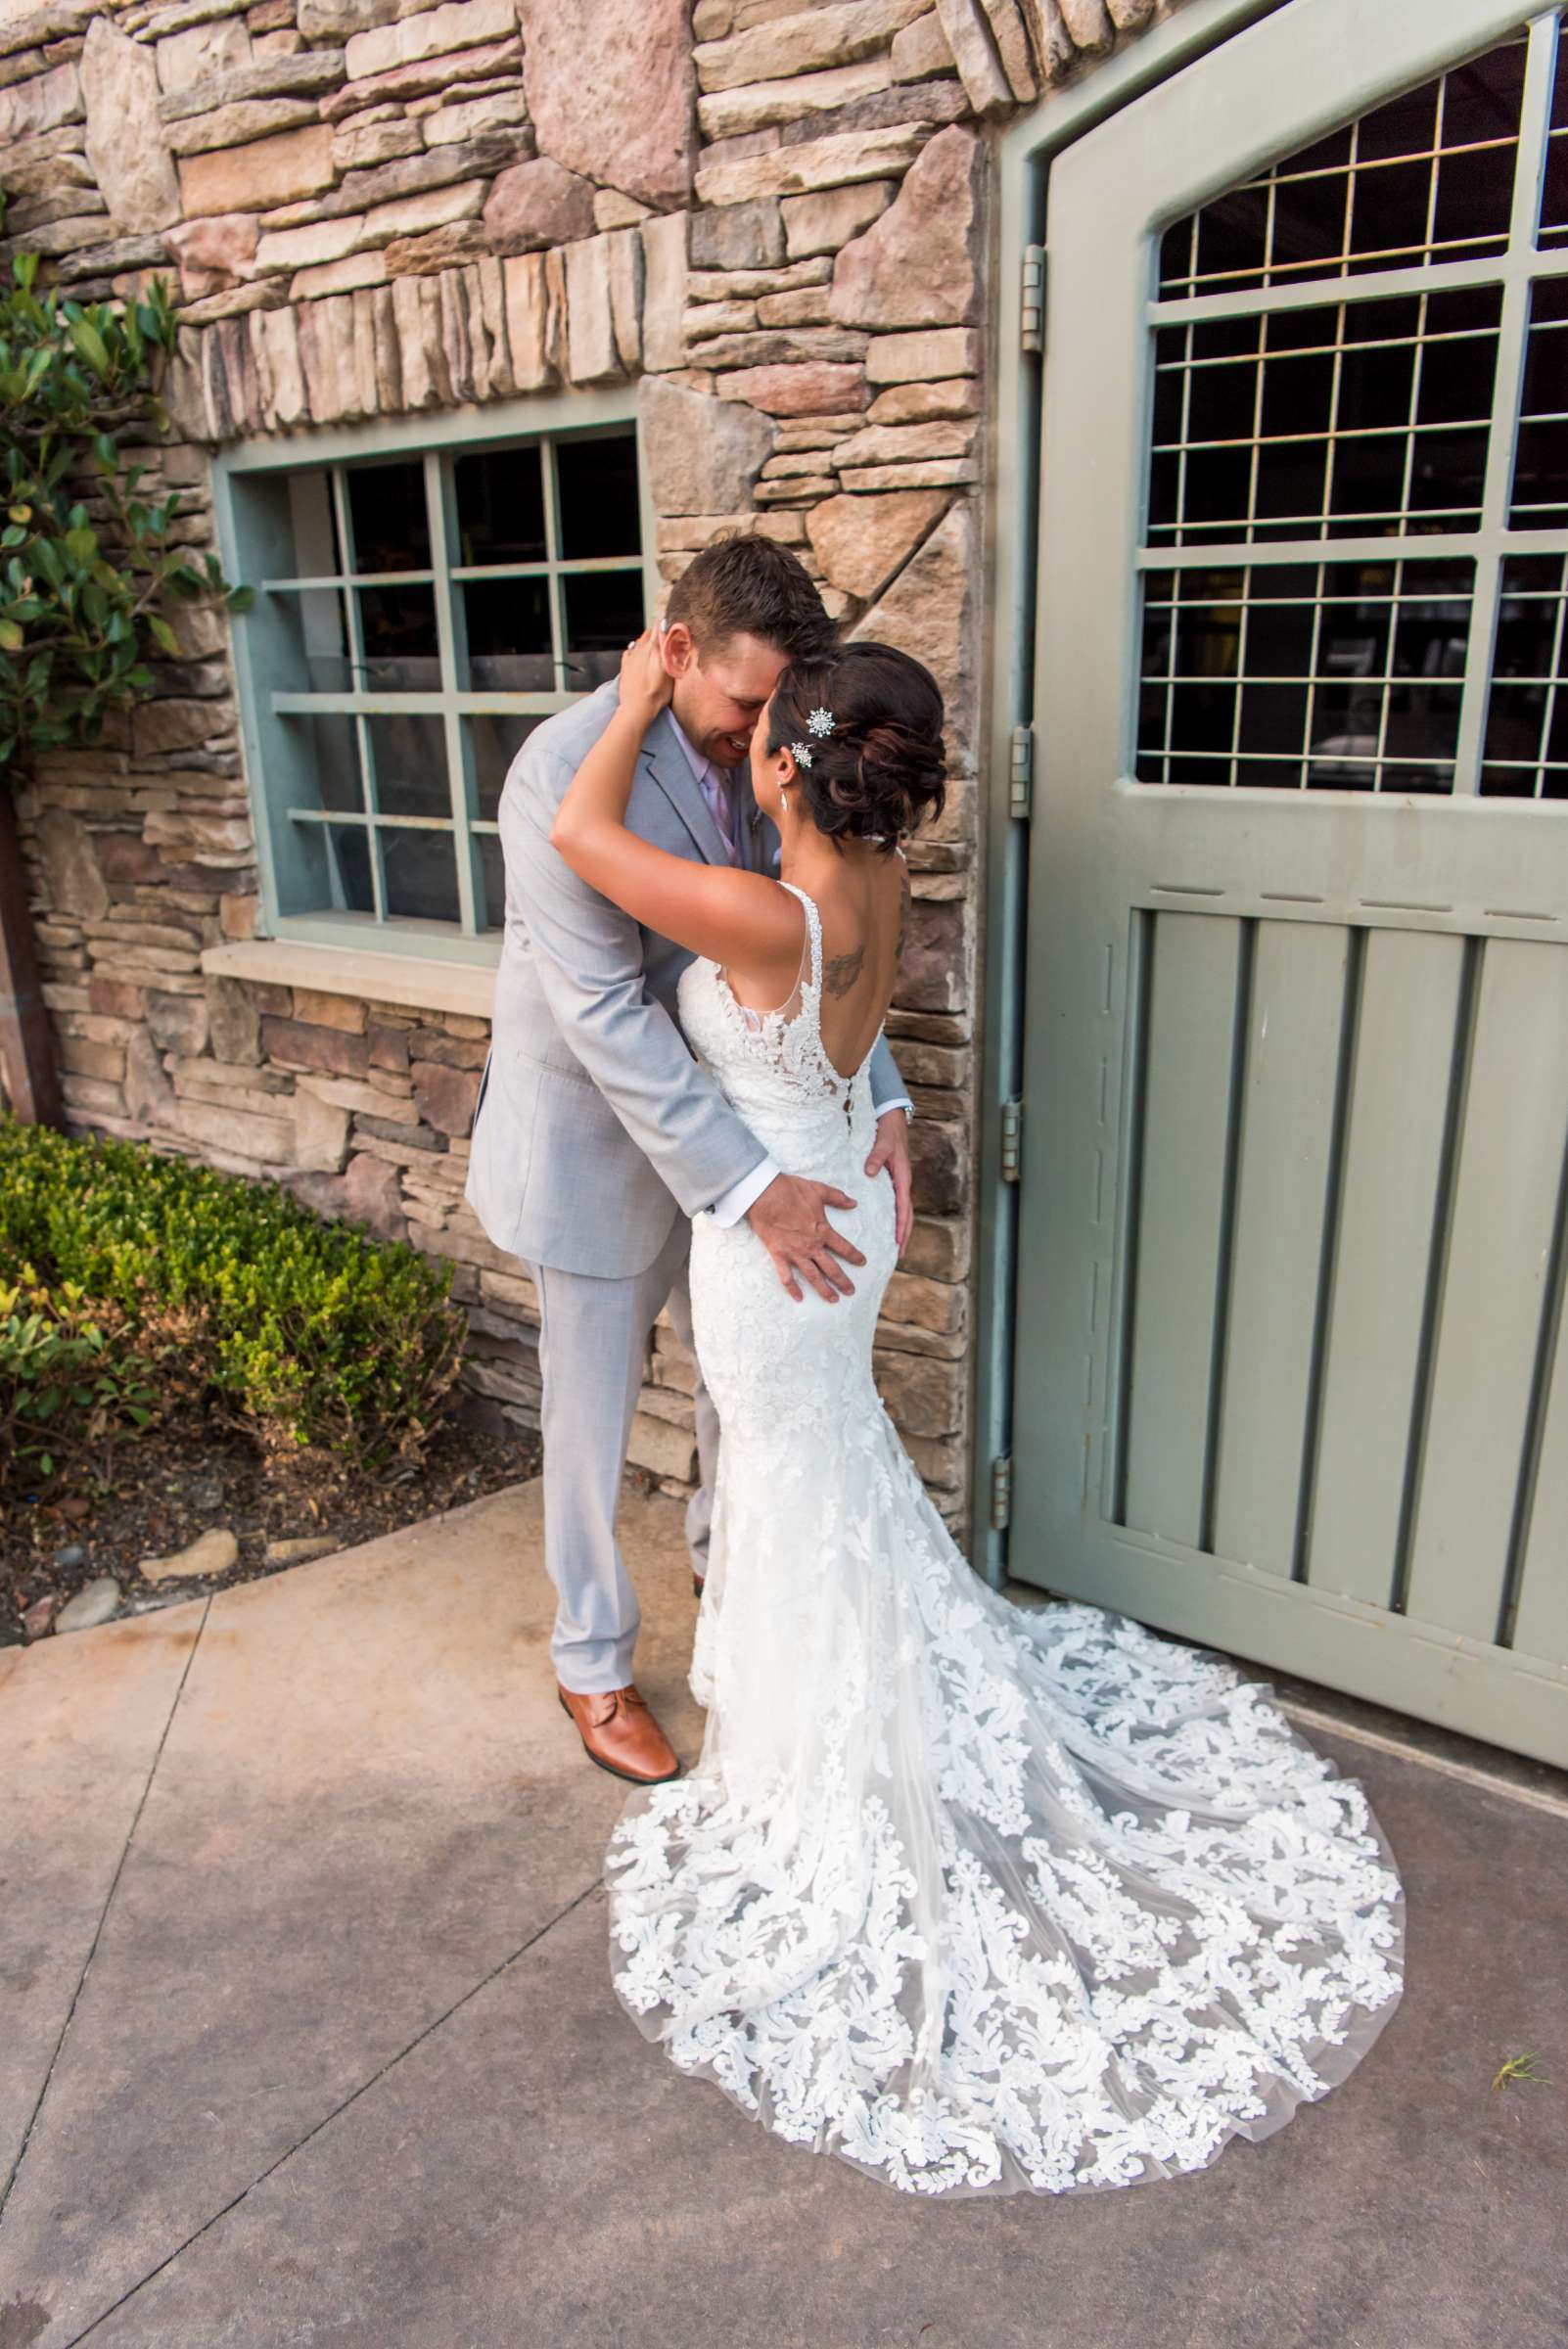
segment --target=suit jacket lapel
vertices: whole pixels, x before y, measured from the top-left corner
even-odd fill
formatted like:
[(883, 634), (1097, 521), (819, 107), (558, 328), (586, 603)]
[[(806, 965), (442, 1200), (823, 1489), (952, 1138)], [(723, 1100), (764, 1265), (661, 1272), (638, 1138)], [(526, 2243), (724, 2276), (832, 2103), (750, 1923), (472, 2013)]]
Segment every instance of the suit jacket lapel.
[(723, 840), (667, 713), (663, 711), (645, 739), (640, 756), (681, 818), (704, 860), (715, 863), (728, 862)]

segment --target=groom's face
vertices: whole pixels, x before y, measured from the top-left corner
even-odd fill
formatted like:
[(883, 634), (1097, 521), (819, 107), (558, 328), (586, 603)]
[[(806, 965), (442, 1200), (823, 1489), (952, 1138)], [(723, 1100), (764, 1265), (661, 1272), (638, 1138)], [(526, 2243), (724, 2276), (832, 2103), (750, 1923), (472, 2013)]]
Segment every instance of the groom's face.
[(755, 727), (786, 663), (785, 655), (764, 639), (742, 632), (699, 650), (682, 623), (676, 622), (668, 632), (666, 663), (673, 680), (672, 703), (674, 715), (693, 748), (718, 767), (737, 768), (747, 760)]

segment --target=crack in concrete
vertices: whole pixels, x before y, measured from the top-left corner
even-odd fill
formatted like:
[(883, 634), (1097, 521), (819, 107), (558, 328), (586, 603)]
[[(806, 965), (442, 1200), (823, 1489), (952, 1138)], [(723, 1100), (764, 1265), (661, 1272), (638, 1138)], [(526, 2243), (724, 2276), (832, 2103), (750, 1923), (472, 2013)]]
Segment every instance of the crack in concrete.
[(64, 2349), (74, 2349), (158, 2276), (169, 2268), (200, 2239), (351, 2105), (382, 2081), (433, 2034), (515, 1963), (603, 1886), (603, 1875), (596, 1876), (488, 1972), (322, 2117), (188, 2237), (88, 2324)]
[(107, 1922), (144, 1811), (204, 1634), (212, 1603), (209, 1595), (204, 1604), (200, 1621), (173, 1696), (105, 1898), (99, 1918), (33, 2107), (0, 2193), (0, 2224), (4, 2215), (34, 2134)]

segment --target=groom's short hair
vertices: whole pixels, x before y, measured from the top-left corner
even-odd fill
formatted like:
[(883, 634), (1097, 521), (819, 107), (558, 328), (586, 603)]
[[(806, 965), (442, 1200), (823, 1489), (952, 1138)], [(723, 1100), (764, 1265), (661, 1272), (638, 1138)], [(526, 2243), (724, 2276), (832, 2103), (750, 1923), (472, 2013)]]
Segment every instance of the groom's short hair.
[(817, 590), (798, 557), (770, 538), (734, 532), (719, 536), (699, 552), (674, 584), (667, 609), (667, 621), (685, 623), (700, 654), (712, 651), (738, 634), (749, 633), (772, 645), (791, 661), (823, 657), (836, 645), (837, 633)]

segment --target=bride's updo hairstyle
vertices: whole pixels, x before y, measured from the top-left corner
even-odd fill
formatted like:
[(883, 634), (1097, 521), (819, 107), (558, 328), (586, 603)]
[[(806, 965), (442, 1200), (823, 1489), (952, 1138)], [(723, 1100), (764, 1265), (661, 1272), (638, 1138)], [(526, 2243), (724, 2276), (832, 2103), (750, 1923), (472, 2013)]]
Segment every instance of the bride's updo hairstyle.
[[(803, 744), (809, 753), (809, 763), (798, 759), (799, 784), (816, 828), (830, 837), (870, 839), (890, 852), (927, 817), (940, 815), (946, 792), (943, 696), (928, 668), (909, 656), (882, 643), (855, 640), (823, 657), (794, 662), (781, 675), (771, 703), (768, 755)], [(832, 717), (831, 732), (822, 729), (822, 712)]]

